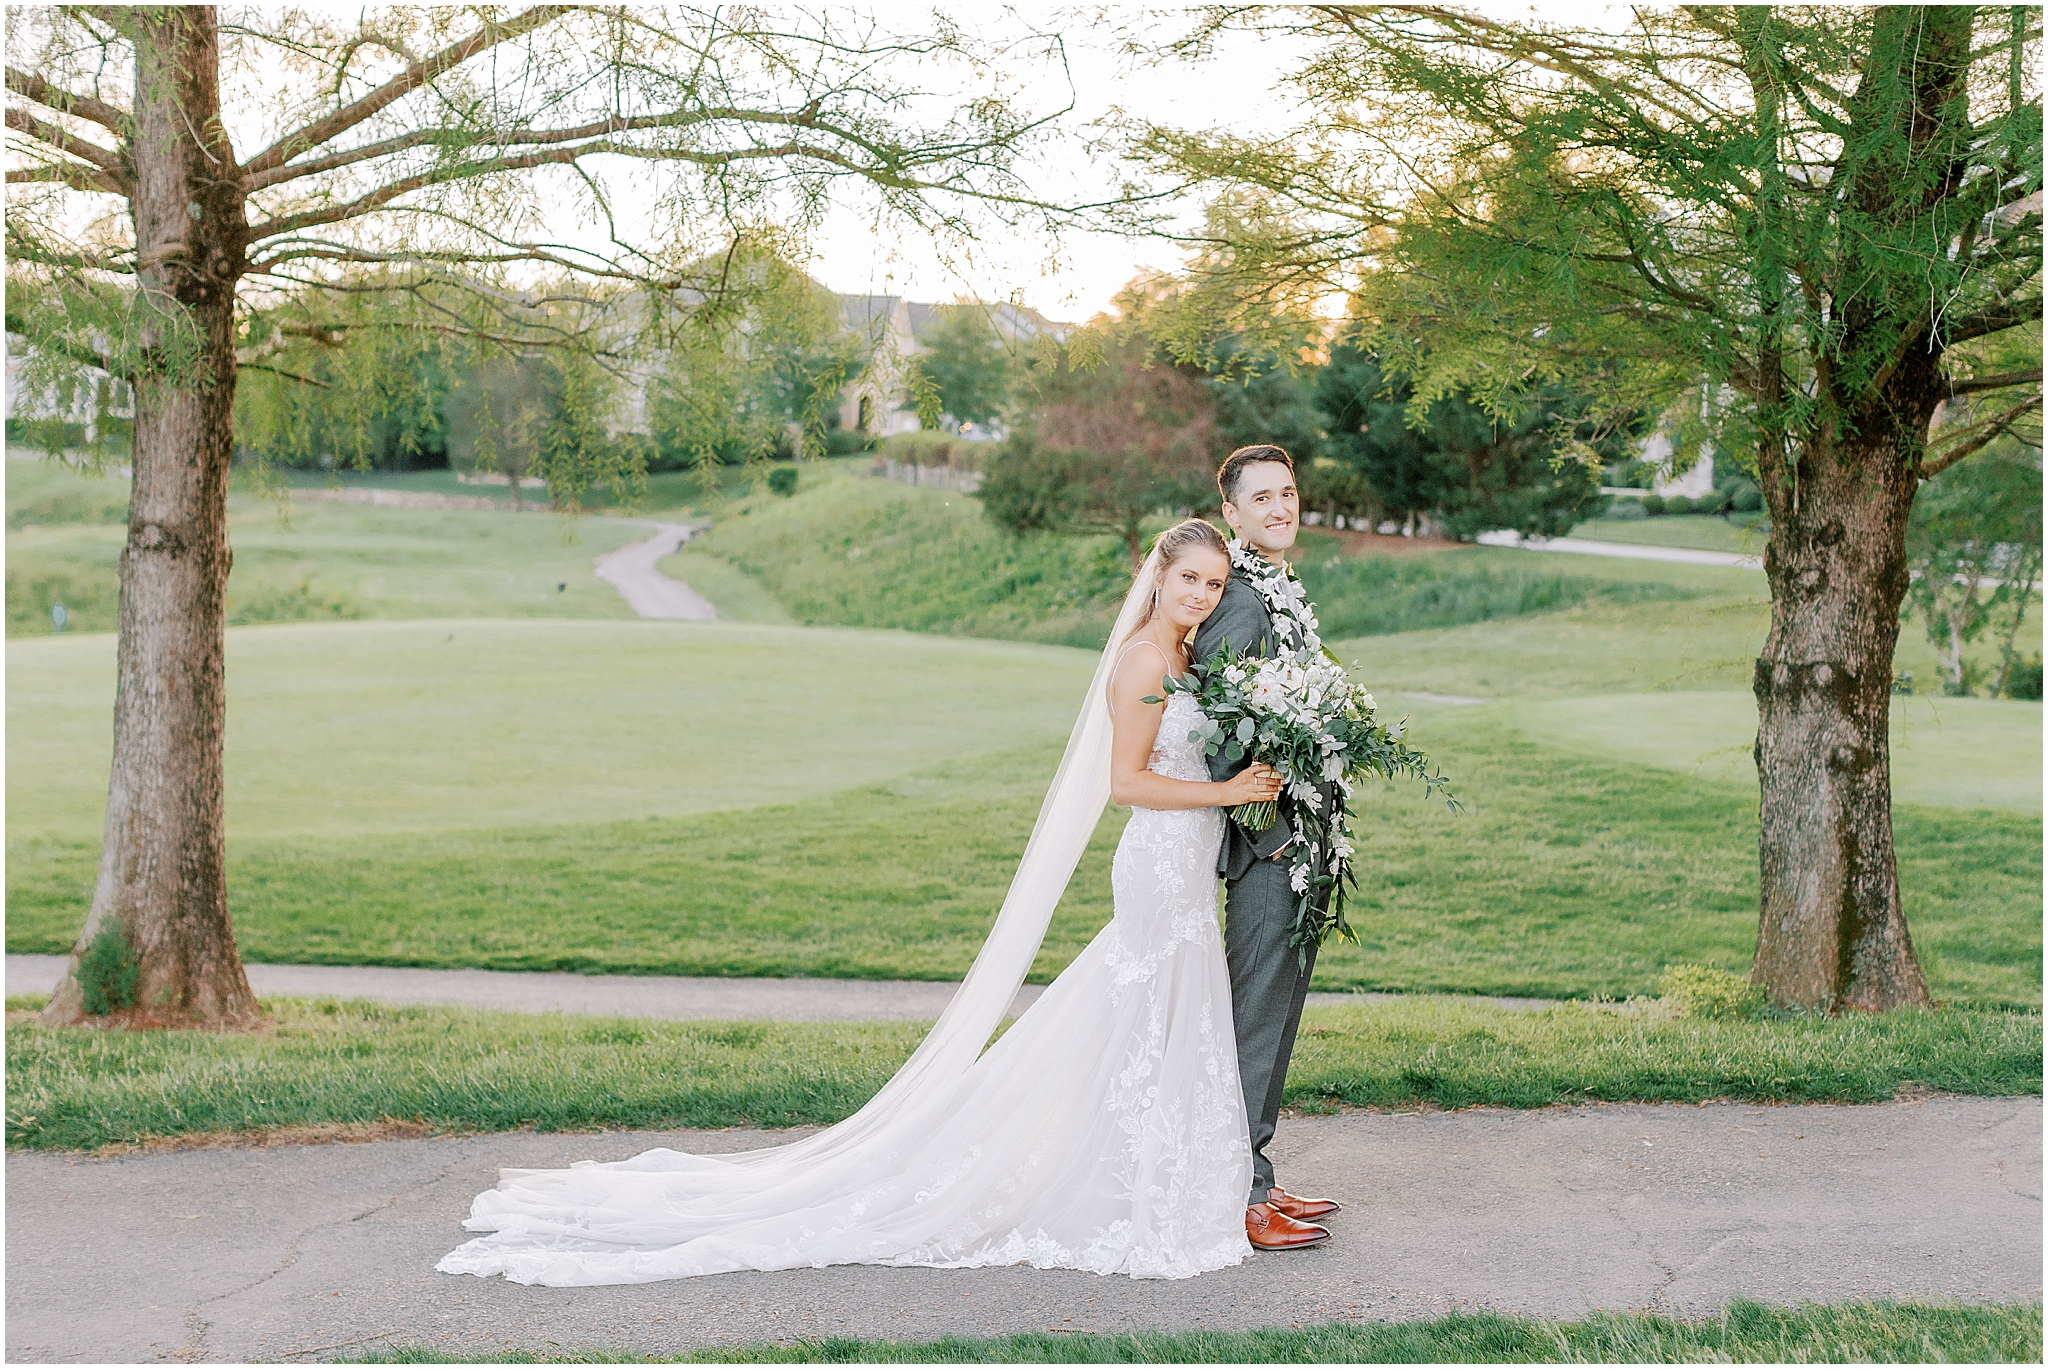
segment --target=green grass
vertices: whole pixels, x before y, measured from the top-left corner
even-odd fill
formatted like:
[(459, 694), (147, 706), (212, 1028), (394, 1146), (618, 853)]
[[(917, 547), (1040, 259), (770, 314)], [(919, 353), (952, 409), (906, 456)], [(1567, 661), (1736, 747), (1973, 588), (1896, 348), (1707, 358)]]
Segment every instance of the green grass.
[[(266, 1003), (275, 1023), (265, 1034), (100, 1031), (11, 1021), (6, 1035), (7, 1141), (10, 1148), (89, 1150), (194, 1135), (405, 1122), (437, 1132), (828, 1124), (850, 1115), (888, 1079), (929, 1027), (918, 1023), (665, 1022), (282, 999)], [(1649, 1004), (1624, 1012), (1571, 1005), (1529, 1013), (1441, 998), (1311, 1008), (1289, 1077), (1288, 1101), (1315, 1111), (1342, 1104), (1536, 1107), (1599, 1100), (1884, 1101), (1909, 1083), (1959, 1093), (2038, 1096), (2042, 1087), (2041, 1020), (2035, 1013), (1905, 1012), (1869, 1017), (1700, 1022), (1676, 1018)], [(10, 999), (13, 1010), (42, 1000)]]
[[(238, 494), (230, 499), (229, 532), (236, 559), (226, 595), (230, 624), (324, 618), (428, 619), (453, 617), (631, 619), (634, 615), (614, 589), (593, 574), (592, 558), (648, 535), (645, 529), (593, 516), (568, 522), (552, 515), (398, 509), (329, 504), (295, 504), (281, 510), (275, 502)], [(126, 525), (74, 523), (32, 527), (7, 538), (8, 636), (50, 636), (52, 603), (65, 603), (72, 633), (112, 632), (118, 617), (118, 562)]]
[(1373, 636), (1541, 614), (1589, 604), (1616, 605), (1696, 598), (1700, 590), (1666, 580), (1633, 581), (1565, 574), (1556, 568), (1557, 556), (1512, 562), (1454, 554), (1348, 556), (1317, 545), (1322, 539), (1308, 533), (1299, 564), (1304, 586), (1317, 608), (1321, 633), (1330, 638)]
[[(801, 623), (901, 627), (913, 630), (1099, 646), (1129, 579), (1122, 545), (1114, 538), (1045, 536), (1016, 539), (989, 525), (974, 499), (829, 471), (811, 479), (792, 500), (760, 495), (734, 504), (718, 526), (664, 565), (667, 571), (699, 587), (731, 616), (755, 621), (776, 610)], [(1463, 552), (1441, 555), (1349, 557), (1335, 537), (1306, 531), (1299, 563), (1329, 637), (1375, 634), (1546, 613), (1586, 603), (1620, 604), (1692, 598), (1708, 590), (1686, 578), (1655, 574), (1625, 580), (1608, 571), (1582, 575), (1559, 559)], [(729, 606), (714, 591), (725, 585)]]
[(711, 557), (755, 580), (797, 623), (906, 628), (914, 631), (1058, 643), (1099, 648), (1129, 583), (1129, 567), (1120, 543), (1111, 538), (1009, 537), (985, 521), (978, 501), (955, 492), (919, 488), (832, 471), (808, 472), (795, 497), (758, 494), (733, 505), (719, 523), (671, 564), (679, 577), (694, 584), (692, 564)]
[(1756, 513), (1722, 516), (1714, 515), (1657, 516), (1640, 519), (1594, 519), (1576, 525), (1569, 534), (1572, 538), (1604, 542), (1722, 552), (1761, 557), (1769, 530)]
[[(911, 771), (941, 759), (1064, 737), (1094, 663), (1082, 653), (1052, 648), (915, 636), (634, 621), (616, 623), (469, 621), (304, 625), (229, 632), (228, 833), (231, 851), (250, 839), (294, 832), (355, 841), (360, 835), (663, 816), (787, 801)], [(10, 836), (97, 837), (111, 744), (114, 638), (98, 635), (13, 643), (8, 655)]]
[[(1894, 798), (1899, 801), (2033, 813), (2041, 812), (2042, 711), (2039, 703), (1923, 697), (1894, 697), (1891, 706), (1891, 768)], [(1546, 700), (1516, 706), (1510, 716), (1527, 735), (1566, 749), (1747, 785), (1756, 783), (1752, 747), (1757, 727), (1756, 704), (1749, 693), (1673, 693)]]
[(948, 1337), (929, 1341), (865, 1341), (839, 1337), (712, 1347), (673, 1357), (651, 1357), (629, 1351), (515, 1350), (471, 1356), (424, 1345), (392, 1345), (343, 1363), (1221, 1363), (1805, 1363), (2038, 1362), (2042, 1359), (2043, 1313), (2039, 1305), (1862, 1302), (1778, 1308), (1740, 1299), (1705, 1319), (1682, 1319), (1637, 1312), (1599, 1312), (1574, 1322), (1476, 1311), (1398, 1322), (1339, 1322), (1238, 1332), (1027, 1333), (995, 1338)]
[[(615, 822), (561, 821), (654, 798), (630, 787), (622, 796), (542, 750), (530, 771), (499, 751), (467, 763), (414, 734), (340, 755), (348, 730), (302, 740), (284, 724), (315, 710), (278, 706), (277, 755), (243, 754), (236, 774), (272, 780), (232, 792), (228, 879), (240, 946), (254, 960), (697, 974), (955, 978), (969, 965), (1013, 871), (1059, 751), (1057, 736), (919, 768), (882, 746), (839, 763), (842, 785), (866, 762), (878, 777), (772, 807)], [(1577, 754), (1531, 741), (1500, 709), (1418, 708), (1413, 733), (1456, 779), (1469, 809), (1453, 815), (1409, 788), (1363, 791), (1357, 828), (1360, 886), (1349, 916), (1363, 944), (1329, 946), (1316, 968), (1320, 987), (1577, 997), (1647, 994), (1673, 962), (1745, 970), (1754, 945), (1757, 896), (1755, 790), (1660, 768)], [(2040, 818), (1900, 803), (1894, 817), (1908, 919), (1935, 994), (1963, 1004), (2034, 1007), (2041, 1003)], [(66, 755), (17, 723), (9, 773), (17, 827), (9, 842), (9, 950), (64, 951), (81, 926), (98, 859), (95, 786), (105, 761), (67, 768)], [(1048, 981), (1109, 918), (1108, 863), (1124, 814), (1108, 811), (1055, 916), (1031, 977)], [(423, 797), (392, 781), (387, 810), (332, 810), (303, 766), (325, 747), (369, 801), (384, 770), (430, 785), (438, 766), (476, 765), (479, 771)], [(823, 781), (802, 748), (773, 735), (749, 742), (758, 783)], [(849, 639), (1028, 654), (1049, 649), (844, 634)], [(958, 702), (952, 725), (979, 745), (993, 744), (971, 699)], [(686, 737), (634, 765), (703, 764)], [(242, 634), (283, 639), (401, 629), (362, 625)], [(533, 826), (457, 826), (528, 804)], [(777, 629), (644, 627), (648, 637)], [(39, 698), (16, 682), (9, 704), (33, 717)], [(1072, 702), (1051, 689), (1043, 712), (1059, 720)], [(75, 817), (36, 829), (34, 818), (62, 809)]]

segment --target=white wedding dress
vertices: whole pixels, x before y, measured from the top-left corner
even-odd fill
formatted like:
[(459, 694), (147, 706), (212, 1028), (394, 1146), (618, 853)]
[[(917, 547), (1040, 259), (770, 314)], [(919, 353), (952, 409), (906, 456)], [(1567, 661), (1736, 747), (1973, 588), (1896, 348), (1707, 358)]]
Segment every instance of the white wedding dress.
[[(1106, 796), (1106, 733), (1090, 702), (995, 931), (954, 1004), (904, 1070), (856, 1117), (791, 1146), (717, 1157), (657, 1149), (617, 1163), (581, 1163), (565, 1170), (504, 1170), (498, 1187), (477, 1197), (465, 1228), (487, 1233), (445, 1256), (438, 1269), (557, 1286), (634, 1283), (746, 1269), (773, 1270), (847, 1263), (950, 1267), (1018, 1264), (1176, 1279), (1239, 1263), (1250, 1253), (1242, 1218), (1251, 1172), (1247, 1125), (1235, 1057), (1229, 982), (1217, 922), (1216, 856), (1224, 824), (1219, 808), (1132, 812), (1113, 861), (1114, 918), (986, 1053), (992, 977), (1005, 1005), (1044, 929), (1029, 926), (1044, 889), (1024, 898), (1036, 851), (1066, 862), (1063, 885)], [(1207, 780), (1206, 763), (1187, 735), (1199, 715), (1189, 695), (1171, 695), (1149, 767), (1174, 779)], [(1102, 795), (1064, 790), (1077, 753)]]

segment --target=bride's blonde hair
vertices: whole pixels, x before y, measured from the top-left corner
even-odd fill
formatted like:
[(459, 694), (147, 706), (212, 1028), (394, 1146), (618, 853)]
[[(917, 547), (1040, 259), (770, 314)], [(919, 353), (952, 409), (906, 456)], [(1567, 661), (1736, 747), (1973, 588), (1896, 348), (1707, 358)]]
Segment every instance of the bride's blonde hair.
[(1190, 517), (1160, 533), (1154, 543), (1157, 560), (1153, 576), (1153, 598), (1150, 608), (1126, 636), (1125, 641), (1147, 626), (1158, 610), (1157, 592), (1171, 566), (1191, 551), (1200, 548), (1211, 550), (1228, 558), (1228, 547), (1223, 535), (1211, 524), (1202, 518)]

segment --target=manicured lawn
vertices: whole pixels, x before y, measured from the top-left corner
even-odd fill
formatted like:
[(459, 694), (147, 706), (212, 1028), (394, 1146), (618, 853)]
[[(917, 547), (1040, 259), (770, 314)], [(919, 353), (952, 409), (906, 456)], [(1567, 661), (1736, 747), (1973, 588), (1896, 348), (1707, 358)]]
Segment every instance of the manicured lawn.
[(660, 1362), (633, 1353), (559, 1349), (470, 1357), (429, 1347), (396, 1345), (345, 1363), (487, 1362), (552, 1363), (712, 1362), (716, 1363), (1798, 1363), (2040, 1362), (2043, 1313), (2039, 1305), (1967, 1305), (1864, 1302), (1777, 1308), (1739, 1300), (1713, 1316), (1689, 1321), (1643, 1313), (1602, 1312), (1574, 1322), (1488, 1313), (1454, 1313), (1408, 1322), (1342, 1322), (1241, 1332), (1075, 1334), (1027, 1333), (1007, 1337), (873, 1342), (836, 1338), (712, 1348)]
[[(928, 1023), (679, 1023), (273, 999), (274, 1026), (265, 1034), (133, 1033), (38, 1027), (23, 1013), (6, 1031), (9, 1147), (88, 1149), (200, 1134), (406, 1122), (434, 1132), (795, 1125), (833, 1122), (853, 1113), (895, 1070), (928, 1028)], [(2041, 1088), (2041, 1018), (2036, 1014), (1950, 1011), (1847, 1018), (1707, 1022), (1679, 1019), (1646, 1004), (1625, 1013), (1576, 1005), (1525, 1013), (1444, 998), (1311, 1008), (1289, 1078), (1289, 1101), (1316, 1111), (1342, 1104), (1539, 1107), (1561, 1102), (1714, 1099), (1864, 1102), (1890, 1100), (1907, 1082), (1961, 1094), (2038, 1095)]]
[[(1058, 755), (1057, 740), (955, 761), (774, 807), (635, 821), (413, 831), (379, 829), (375, 841), (329, 831), (231, 840), (229, 879), (240, 946), (255, 960), (700, 974), (955, 978), (970, 964), (1005, 889)], [(1456, 778), (1468, 811), (1453, 815), (1407, 788), (1361, 795), (1359, 889), (1350, 916), (1363, 944), (1328, 946), (1315, 976), (1322, 987), (1586, 997), (1650, 993), (1665, 966), (1682, 961), (1745, 970), (1756, 936), (1755, 792), (1652, 767), (1589, 758), (1532, 742), (1493, 709), (1418, 708), (1413, 731)], [(1936, 995), (1961, 1002), (2032, 1007), (2041, 1003), (2040, 818), (1900, 804), (1896, 821), (1908, 916)], [(97, 860), (96, 832), (72, 827), (70, 834), (11, 841), (8, 948), (63, 951), (81, 926)], [(1054, 976), (1110, 917), (1108, 863), (1124, 815), (1109, 809), (1066, 894), (1032, 973), (1038, 983)]]
[(1671, 515), (1632, 519), (1592, 519), (1574, 526), (1569, 536), (1585, 540), (1709, 551), (1722, 551), (1760, 557), (1768, 536), (1768, 528), (1755, 513), (1723, 517), (1716, 515)]
[[(278, 504), (239, 494), (230, 500), (230, 536), (236, 557), (226, 596), (229, 623), (348, 619), (533, 618), (631, 619), (634, 615), (614, 588), (595, 576), (592, 558), (648, 535), (646, 529), (594, 516), (571, 521), (551, 515), (377, 508), (334, 504)], [(31, 527), (7, 538), (8, 634), (14, 637), (51, 634), (50, 606), (61, 600), (71, 614), (71, 633), (110, 632), (116, 625), (119, 556), (126, 525), (73, 523)]]
[[(1094, 661), (1067, 649), (918, 636), (635, 621), (616, 623), (471, 621), (321, 624), (239, 629), (229, 631), (228, 835), (232, 851), (250, 839), (293, 833), (339, 838), (367, 856), (358, 835), (666, 816), (784, 801), (878, 780), (947, 758), (1065, 736)], [(91, 839), (99, 834), (111, 737), (114, 637), (102, 634), (14, 643), (8, 654), (9, 834)]]
[[(1891, 703), (1891, 772), (1895, 800), (1963, 809), (1980, 808), (2038, 814), (2041, 810), (2042, 711), (2038, 702), (1896, 696)], [(1700, 692), (1543, 700), (1514, 705), (1508, 716), (1528, 736), (1565, 749), (1747, 786), (1756, 783), (1752, 747), (1757, 727), (1755, 698), (1747, 693)]]

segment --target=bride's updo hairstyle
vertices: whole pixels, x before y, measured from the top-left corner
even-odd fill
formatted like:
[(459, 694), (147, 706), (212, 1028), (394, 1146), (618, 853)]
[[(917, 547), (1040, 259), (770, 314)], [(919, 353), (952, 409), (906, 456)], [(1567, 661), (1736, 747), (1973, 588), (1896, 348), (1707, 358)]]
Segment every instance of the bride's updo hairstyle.
[(1157, 612), (1156, 592), (1163, 584), (1166, 575), (1174, 564), (1195, 549), (1206, 549), (1228, 558), (1228, 547), (1223, 535), (1211, 524), (1202, 518), (1190, 517), (1160, 533), (1154, 543), (1158, 558), (1153, 580), (1155, 594), (1151, 608), (1132, 630), (1133, 634), (1143, 628)]

